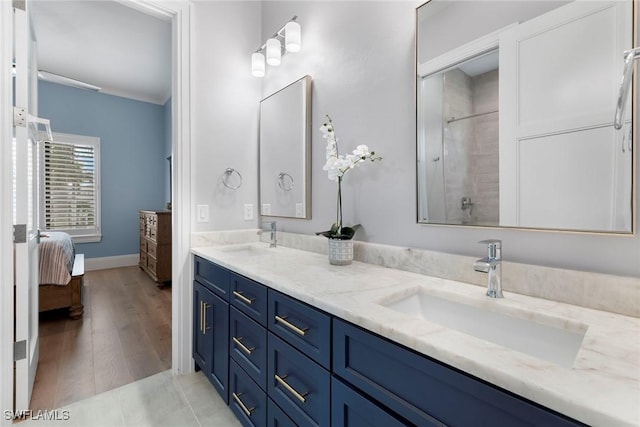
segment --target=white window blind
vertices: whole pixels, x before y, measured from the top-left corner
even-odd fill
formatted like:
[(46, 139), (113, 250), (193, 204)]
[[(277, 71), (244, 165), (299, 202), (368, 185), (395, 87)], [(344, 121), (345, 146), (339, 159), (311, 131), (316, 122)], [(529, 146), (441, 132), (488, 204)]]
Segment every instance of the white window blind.
[(74, 135), (54, 134), (54, 142), (47, 141), (43, 142), (43, 156), (44, 160), (43, 181), (44, 186), (43, 203), (43, 229), (53, 231), (64, 231), (72, 235), (76, 242), (99, 241), (100, 237), (99, 168), (99, 139)]

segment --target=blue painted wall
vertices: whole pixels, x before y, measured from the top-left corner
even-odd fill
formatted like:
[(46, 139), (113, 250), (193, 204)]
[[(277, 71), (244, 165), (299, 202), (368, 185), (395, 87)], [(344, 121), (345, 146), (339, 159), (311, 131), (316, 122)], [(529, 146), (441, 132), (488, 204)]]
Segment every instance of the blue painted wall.
[(101, 210), (102, 241), (98, 243), (77, 244), (77, 253), (84, 253), (86, 258), (91, 258), (133, 254), (139, 252), (139, 234), (138, 209), (163, 210), (165, 205), (165, 183), (168, 179), (168, 168), (165, 151), (165, 107), (163, 106), (40, 81), (38, 98), (39, 116), (50, 119), (53, 131), (74, 134), (101, 137)]

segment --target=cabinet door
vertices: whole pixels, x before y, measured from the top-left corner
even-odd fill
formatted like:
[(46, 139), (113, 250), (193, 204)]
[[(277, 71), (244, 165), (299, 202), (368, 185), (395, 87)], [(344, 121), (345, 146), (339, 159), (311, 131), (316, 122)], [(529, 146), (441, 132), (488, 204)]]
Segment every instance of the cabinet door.
[(393, 416), (334, 377), (332, 377), (332, 427), (402, 427), (408, 424)]
[[(194, 324), (194, 358), (197, 362), (202, 361), (203, 365), (199, 365), (224, 401), (228, 403), (228, 386), (229, 354), (228, 350), (229, 324), (229, 304), (221, 299), (199, 283), (195, 281), (194, 294), (194, 312), (201, 317), (193, 316), (197, 320)], [(202, 302), (201, 306), (198, 301)]]
[(207, 374), (210, 370), (212, 345), (211, 344), (211, 334), (208, 335), (203, 322), (204, 318), (204, 307), (209, 298), (210, 292), (203, 286), (197, 282), (194, 282), (193, 303), (193, 346), (192, 353), (196, 364), (201, 370)]

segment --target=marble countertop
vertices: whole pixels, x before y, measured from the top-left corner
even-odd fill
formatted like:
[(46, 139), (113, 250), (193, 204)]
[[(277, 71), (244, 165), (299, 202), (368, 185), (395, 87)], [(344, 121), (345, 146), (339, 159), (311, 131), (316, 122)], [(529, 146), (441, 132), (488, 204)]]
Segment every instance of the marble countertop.
[[(357, 262), (347, 266), (331, 266), (325, 255), (282, 247), (270, 248), (264, 243), (243, 244), (192, 248), (193, 253), (389, 339), (570, 417), (594, 426), (640, 426), (640, 319), (507, 292), (504, 299), (494, 300), (486, 298), (483, 287), (454, 281)], [(581, 346), (571, 367), (565, 367), (385, 307), (386, 303), (418, 291), (486, 309), (510, 313), (522, 318), (540, 320), (565, 329), (585, 331)]]

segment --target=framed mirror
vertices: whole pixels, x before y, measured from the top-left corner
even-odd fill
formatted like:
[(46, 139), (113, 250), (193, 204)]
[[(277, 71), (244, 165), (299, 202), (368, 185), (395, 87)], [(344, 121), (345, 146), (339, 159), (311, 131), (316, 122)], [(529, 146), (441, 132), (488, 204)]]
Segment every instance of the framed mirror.
[(311, 140), (310, 136), (311, 116), (311, 76), (305, 76), (262, 100), (260, 104), (259, 160), (259, 194), (261, 215), (266, 216), (309, 219), (311, 215)]
[(624, 63), (624, 51), (633, 47), (635, 38), (634, 1), (461, 1), (431, 0), (416, 9), (417, 177), (418, 223), (464, 225), (629, 234), (634, 232), (635, 148), (633, 96), (629, 96), (621, 130), (614, 129), (613, 124)]

